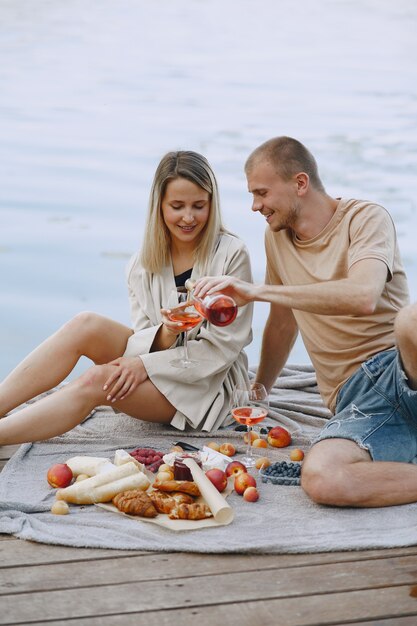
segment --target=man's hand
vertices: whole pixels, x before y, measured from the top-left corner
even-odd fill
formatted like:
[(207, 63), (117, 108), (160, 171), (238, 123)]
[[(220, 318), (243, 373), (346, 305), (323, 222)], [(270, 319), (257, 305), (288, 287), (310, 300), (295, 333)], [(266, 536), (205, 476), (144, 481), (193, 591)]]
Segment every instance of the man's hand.
[(194, 288), (194, 295), (202, 299), (207, 295), (211, 295), (220, 292), (228, 296), (232, 297), (238, 306), (243, 306), (255, 300), (256, 292), (257, 288), (254, 284), (246, 282), (235, 277), (229, 276), (219, 276), (215, 277), (205, 277), (198, 280)]
[(105, 391), (110, 390), (105, 400), (113, 402), (118, 400), (122, 400), (132, 393), (136, 388), (148, 378), (145, 368), (142, 361), (139, 357), (119, 357), (108, 364), (116, 366), (115, 370), (105, 383), (103, 390)]

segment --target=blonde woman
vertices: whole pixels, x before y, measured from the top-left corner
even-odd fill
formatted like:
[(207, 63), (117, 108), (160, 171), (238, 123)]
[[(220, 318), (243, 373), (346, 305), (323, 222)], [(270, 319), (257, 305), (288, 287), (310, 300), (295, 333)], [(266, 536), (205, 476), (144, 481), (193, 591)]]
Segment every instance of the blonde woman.
[(128, 285), (132, 317), (132, 328), (91, 312), (80, 313), (34, 350), (0, 385), (0, 415), (4, 415), (36, 396), (57, 386), (68, 377), (81, 356), (89, 357), (94, 365), (83, 374), (54, 392), (0, 420), (0, 445), (42, 440), (67, 432), (78, 424), (98, 405), (107, 405), (138, 419), (169, 424), (181, 430), (187, 426), (207, 432), (226, 424), (233, 385), (247, 372), (247, 360), (243, 349), (251, 340), (251, 307), (241, 308), (232, 326), (221, 328), (204, 321), (189, 333), (188, 347), (198, 365), (185, 369), (174, 368), (170, 363), (176, 352), (182, 351), (182, 327), (168, 318), (166, 307), (171, 290), (190, 277), (195, 278), (206, 275), (230, 275), (246, 281), (251, 281), (250, 263), (245, 245), (236, 237), (226, 231), (222, 224), (216, 179), (207, 159), (192, 151), (169, 152), (163, 157), (157, 168), (151, 190), (146, 228), (140, 253), (134, 256), (128, 266)]

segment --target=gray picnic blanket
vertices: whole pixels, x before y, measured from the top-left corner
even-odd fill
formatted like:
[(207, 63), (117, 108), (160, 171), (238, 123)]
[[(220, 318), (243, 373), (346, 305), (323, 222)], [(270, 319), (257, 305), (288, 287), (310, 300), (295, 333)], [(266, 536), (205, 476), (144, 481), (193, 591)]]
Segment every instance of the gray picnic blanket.
[[(180, 532), (174, 532), (142, 521), (121, 516), (94, 506), (72, 506), (69, 516), (54, 516), (49, 512), (54, 499), (54, 490), (47, 485), (46, 474), (50, 466), (77, 455), (112, 457), (118, 448), (130, 450), (140, 446), (148, 446), (167, 452), (174, 442), (182, 439), (199, 447), (211, 440), (229, 440), (235, 444), (239, 453), (244, 451), (242, 434), (228, 428), (211, 434), (188, 431), (180, 432), (170, 427), (144, 423), (122, 414), (116, 414), (108, 407), (99, 407), (83, 423), (65, 435), (43, 442), (22, 445), (0, 473), (0, 531), (24, 539), (58, 545), (158, 551), (176, 551), (210, 553), (291, 553), (407, 546), (417, 543), (417, 504), (375, 509), (341, 509), (316, 505), (309, 500), (300, 487), (275, 485), (258, 481), (261, 497), (257, 503), (248, 503), (233, 492), (227, 500), (235, 510), (235, 519), (230, 525)], [(269, 425), (282, 424), (292, 432), (294, 446), (306, 449), (312, 439), (330, 416), (320, 398), (313, 369), (307, 365), (285, 367), (271, 392)], [(288, 459), (289, 448), (279, 450), (267, 448), (272, 460)]]

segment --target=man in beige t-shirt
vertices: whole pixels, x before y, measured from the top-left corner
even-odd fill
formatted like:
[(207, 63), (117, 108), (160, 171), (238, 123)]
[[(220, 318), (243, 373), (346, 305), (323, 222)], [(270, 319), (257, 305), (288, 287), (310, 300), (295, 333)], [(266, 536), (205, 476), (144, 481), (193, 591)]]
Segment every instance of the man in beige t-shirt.
[(409, 305), (407, 281), (401, 262), (393, 221), (387, 211), (377, 204), (357, 200), (333, 198), (327, 194), (320, 179), (314, 157), (299, 141), (288, 137), (277, 137), (259, 146), (249, 157), (245, 168), (250, 192), (253, 196), (252, 210), (261, 213), (268, 223), (265, 242), (267, 258), (266, 284), (255, 285), (226, 277), (204, 278), (196, 285), (196, 295), (220, 291), (232, 296), (240, 306), (253, 301), (269, 301), (271, 306), (263, 337), (261, 357), (256, 379), (270, 390), (287, 359), (299, 330), (316, 371), (318, 384), (323, 399), (334, 415), (320, 434), (303, 463), (302, 487), (313, 500), (320, 503), (341, 506), (384, 506), (417, 501), (417, 466), (410, 463), (417, 453), (417, 305)]

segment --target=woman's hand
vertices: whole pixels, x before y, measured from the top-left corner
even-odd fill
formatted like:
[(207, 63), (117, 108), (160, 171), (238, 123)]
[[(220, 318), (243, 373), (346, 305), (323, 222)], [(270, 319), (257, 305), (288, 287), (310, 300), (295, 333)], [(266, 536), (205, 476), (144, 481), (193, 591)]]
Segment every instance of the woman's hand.
[(103, 391), (110, 390), (105, 400), (113, 402), (118, 400), (122, 400), (132, 393), (136, 388), (148, 378), (146, 370), (140, 357), (119, 357), (108, 364), (116, 366), (115, 370), (105, 383)]
[[(176, 337), (184, 331), (184, 325), (180, 322), (171, 320), (168, 315), (171, 313), (171, 309), (161, 309), (162, 322), (164, 326), (166, 331), (167, 331), (172, 335)], [(184, 309), (188, 307), (188, 303), (178, 305), (177, 309)]]

